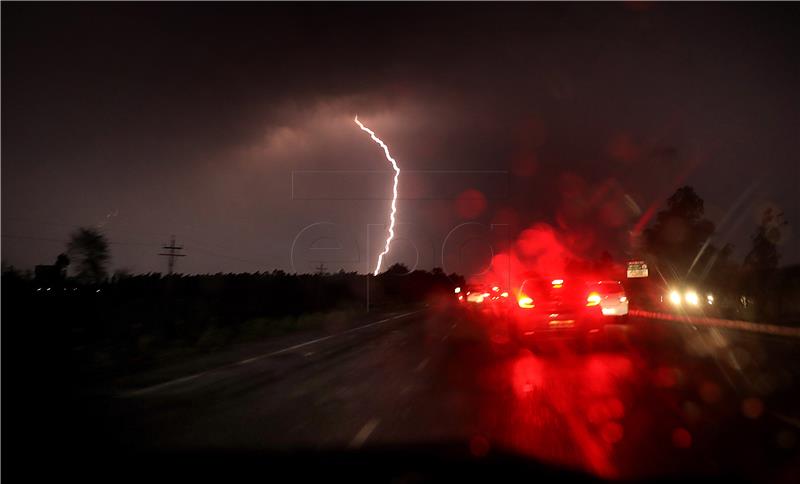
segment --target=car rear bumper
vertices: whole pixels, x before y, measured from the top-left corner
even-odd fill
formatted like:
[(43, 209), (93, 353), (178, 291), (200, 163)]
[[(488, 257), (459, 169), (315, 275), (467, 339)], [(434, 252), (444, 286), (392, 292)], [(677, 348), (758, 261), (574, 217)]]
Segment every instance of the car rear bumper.
[(522, 337), (530, 337), (536, 335), (560, 335), (592, 333), (597, 332), (603, 327), (605, 322), (601, 309), (597, 307), (576, 311), (554, 313), (539, 311), (532, 309), (521, 309), (515, 312), (515, 324), (518, 335)]
[(602, 314), (605, 316), (624, 316), (628, 314), (628, 302), (610, 305), (606, 304), (602, 305)]

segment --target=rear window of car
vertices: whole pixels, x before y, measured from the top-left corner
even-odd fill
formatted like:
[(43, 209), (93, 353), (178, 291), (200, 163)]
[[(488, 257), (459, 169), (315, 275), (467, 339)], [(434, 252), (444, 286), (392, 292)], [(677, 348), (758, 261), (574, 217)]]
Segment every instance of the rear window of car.
[(625, 291), (623, 286), (620, 282), (616, 281), (601, 281), (596, 283), (590, 284), (590, 289), (598, 292), (602, 294), (611, 294), (624, 293)]

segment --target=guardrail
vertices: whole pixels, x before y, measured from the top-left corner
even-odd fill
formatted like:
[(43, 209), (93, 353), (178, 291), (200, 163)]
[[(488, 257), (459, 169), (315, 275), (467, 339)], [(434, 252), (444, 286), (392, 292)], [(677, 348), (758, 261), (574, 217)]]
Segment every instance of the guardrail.
[(785, 336), (800, 338), (800, 328), (794, 327), (781, 326), (763, 323), (757, 323), (739, 320), (733, 320), (700, 316), (694, 316), (666, 313), (636, 309), (630, 309), (629, 315), (696, 325), (739, 330), (772, 335)]

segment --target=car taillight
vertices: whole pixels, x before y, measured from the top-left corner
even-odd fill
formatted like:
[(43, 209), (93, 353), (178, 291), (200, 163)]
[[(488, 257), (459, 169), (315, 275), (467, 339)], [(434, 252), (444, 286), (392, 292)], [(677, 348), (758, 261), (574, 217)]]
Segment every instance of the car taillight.
[(507, 298), (509, 294), (507, 293), (509, 292), (502, 292), (501, 295), (501, 297)]
[(518, 300), (518, 304), (520, 308), (532, 308), (534, 307), (534, 303), (533, 299), (527, 296), (523, 295), (521, 295)]
[(600, 304), (602, 298), (599, 294), (595, 292), (591, 292), (587, 297), (587, 301), (586, 306), (595, 306), (599, 304)]

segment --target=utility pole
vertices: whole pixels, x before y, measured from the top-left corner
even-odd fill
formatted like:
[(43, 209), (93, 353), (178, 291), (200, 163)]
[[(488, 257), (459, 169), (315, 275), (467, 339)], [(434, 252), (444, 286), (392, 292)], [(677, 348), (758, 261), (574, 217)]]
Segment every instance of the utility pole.
[(180, 254), (179, 251), (183, 249), (183, 246), (177, 246), (176, 243), (174, 234), (171, 238), (169, 245), (161, 247), (169, 252), (165, 253), (159, 253), (158, 256), (164, 256), (168, 257), (168, 275), (172, 275), (175, 263), (175, 257), (185, 257), (185, 254)]

